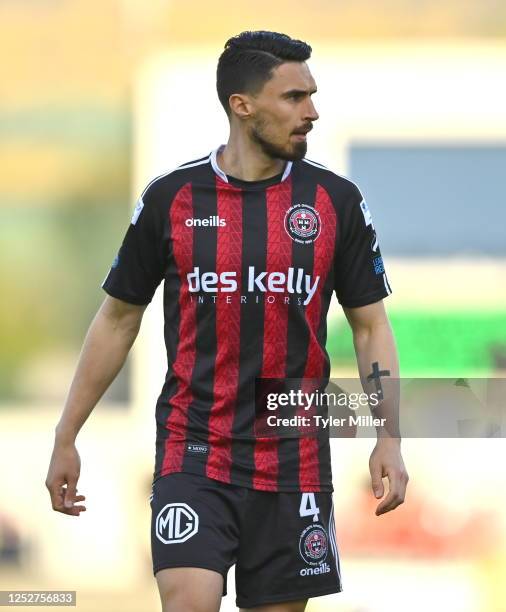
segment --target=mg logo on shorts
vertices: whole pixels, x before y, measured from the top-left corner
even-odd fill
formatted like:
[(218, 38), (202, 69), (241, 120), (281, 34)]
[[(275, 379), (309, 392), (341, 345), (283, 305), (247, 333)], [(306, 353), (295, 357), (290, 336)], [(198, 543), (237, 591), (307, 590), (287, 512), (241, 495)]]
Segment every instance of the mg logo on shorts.
[(155, 528), (157, 538), (164, 544), (181, 543), (186, 541), (198, 532), (199, 520), (198, 514), (189, 506), (184, 503), (172, 503), (164, 506), (156, 517)]

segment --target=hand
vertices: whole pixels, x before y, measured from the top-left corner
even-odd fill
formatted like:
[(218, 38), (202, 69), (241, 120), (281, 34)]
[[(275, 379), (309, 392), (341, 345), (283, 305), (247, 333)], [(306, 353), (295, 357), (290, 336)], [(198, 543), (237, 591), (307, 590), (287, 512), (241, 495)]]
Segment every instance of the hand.
[(369, 460), (369, 467), (371, 476), (373, 493), (377, 499), (383, 497), (384, 493), (383, 477), (388, 477), (389, 485), (388, 495), (381, 502), (377, 507), (375, 513), (378, 516), (394, 509), (404, 502), (406, 489), (409, 478), (400, 451), (400, 440), (393, 438), (383, 438), (379, 438)]
[(73, 505), (77, 502), (84, 501), (86, 496), (81, 495), (77, 495), (77, 483), (80, 472), (80, 457), (74, 444), (60, 444), (56, 441), (53, 451), (45, 484), (50, 493), (53, 510), (69, 515), (75, 516), (79, 516), (81, 511), (86, 511), (86, 507), (81, 505)]

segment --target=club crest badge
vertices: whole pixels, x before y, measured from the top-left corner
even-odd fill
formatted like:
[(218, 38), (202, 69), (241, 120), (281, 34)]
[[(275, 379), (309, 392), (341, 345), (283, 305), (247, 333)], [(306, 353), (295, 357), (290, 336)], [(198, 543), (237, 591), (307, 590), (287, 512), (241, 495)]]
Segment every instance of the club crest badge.
[(319, 236), (321, 229), (321, 222), (319, 212), (312, 206), (305, 204), (295, 204), (287, 210), (285, 217), (285, 229), (290, 237), (296, 242), (303, 244), (309, 244), (314, 242)]

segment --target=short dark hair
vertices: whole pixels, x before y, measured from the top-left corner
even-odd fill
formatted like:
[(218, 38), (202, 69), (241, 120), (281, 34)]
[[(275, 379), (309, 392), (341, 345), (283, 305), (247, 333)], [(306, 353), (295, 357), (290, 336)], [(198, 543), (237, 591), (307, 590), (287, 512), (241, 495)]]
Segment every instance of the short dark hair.
[(229, 118), (231, 113), (229, 102), (229, 97), (234, 93), (258, 93), (272, 76), (272, 70), (281, 64), (288, 61), (302, 62), (307, 60), (311, 55), (312, 48), (306, 43), (300, 40), (294, 39), (285, 34), (268, 31), (244, 31), (228, 40), (219, 59), (217, 69), (217, 90), (219, 99)]

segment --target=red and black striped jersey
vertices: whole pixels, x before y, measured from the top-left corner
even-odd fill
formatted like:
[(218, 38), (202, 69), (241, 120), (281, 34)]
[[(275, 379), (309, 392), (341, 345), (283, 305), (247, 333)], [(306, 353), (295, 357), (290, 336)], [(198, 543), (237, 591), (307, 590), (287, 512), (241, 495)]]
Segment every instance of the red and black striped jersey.
[(293, 437), (258, 436), (255, 427), (255, 381), (260, 378), (312, 378), (328, 380), (330, 363), (326, 347), (326, 318), (333, 291), (344, 307), (357, 307), (376, 302), (391, 293), (370, 212), (355, 183), (308, 159), (286, 163), (283, 173), (265, 180), (245, 181), (224, 174), (215, 160), (222, 145), (207, 156), (185, 164), (151, 181), (142, 193), (118, 253), (102, 286), (109, 295), (134, 304), (148, 304), (163, 279), (164, 334), (168, 363), (167, 374), (156, 407), (157, 434), (154, 479), (172, 472), (188, 471), (229, 483), (267, 491), (333, 491), (328, 431), (322, 435)]

